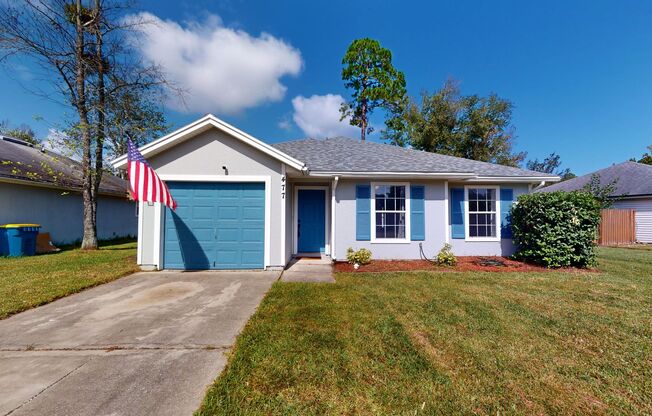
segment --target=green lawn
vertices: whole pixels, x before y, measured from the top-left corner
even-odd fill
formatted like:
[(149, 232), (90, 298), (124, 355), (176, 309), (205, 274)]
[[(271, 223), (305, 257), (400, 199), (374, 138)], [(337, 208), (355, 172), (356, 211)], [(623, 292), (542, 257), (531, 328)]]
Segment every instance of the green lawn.
[(101, 249), (96, 251), (83, 251), (72, 248), (56, 253), (18, 258), (0, 257), (0, 320), (10, 315), (80, 291), (86, 288), (111, 281), (138, 270), (136, 263), (136, 242), (122, 243), (108, 242), (101, 245)]
[(198, 414), (406, 414), (652, 414), (652, 250), (603, 248), (599, 250), (601, 273), (432, 273), (338, 274), (336, 284), (275, 283), (238, 340), (226, 369), (209, 390)]

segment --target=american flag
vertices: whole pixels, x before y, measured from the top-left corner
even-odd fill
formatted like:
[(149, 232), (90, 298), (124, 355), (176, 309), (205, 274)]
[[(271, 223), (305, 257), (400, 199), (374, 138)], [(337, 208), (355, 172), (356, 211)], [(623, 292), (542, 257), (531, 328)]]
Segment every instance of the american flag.
[(158, 176), (146, 161), (142, 155), (129, 139), (128, 142), (128, 173), (132, 195), (135, 201), (152, 202), (160, 202), (174, 210), (176, 209), (177, 203), (172, 197), (167, 186)]

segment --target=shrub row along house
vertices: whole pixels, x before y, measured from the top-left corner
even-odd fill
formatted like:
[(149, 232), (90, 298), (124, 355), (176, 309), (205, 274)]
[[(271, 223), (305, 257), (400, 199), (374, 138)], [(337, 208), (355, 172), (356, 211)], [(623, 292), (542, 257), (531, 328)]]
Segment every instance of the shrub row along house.
[(592, 173), (543, 188), (540, 192), (567, 191), (581, 190), (590, 183), (592, 175), (598, 175), (601, 187), (614, 183), (614, 190), (609, 196), (613, 201), (612, 209), (635, 209), (635, 236), (637, 241), (643, 243), (652, 243), (652, 165), (643, 164), (631, 161), (627, 161), (597, 171)]
[[(335, 260), (344, 260), (349, 247), (370, 249), (376, 259), (419, 259), (421, 246), (430, 258), (448, 241), (457, 255), (508, 255), (514, 251), (506, 216), (517, 196), (545, 183), (559, 181), (558, 177), (528, 170), (345, 138), (296, 140), (269, 145), (212, 116), (208, 115), (139, 149), (166, 184), (179, 205), (175, 212), (157, 203), (140, 203), (138, 262), (145, 269), (255, 269), (284, 267), (294, 255), (326, 255)], [(128, 161), (126, 154), (112, 162), (117, 168), (126, 168)]]
[[(80, 162), (40, 148), (29, 143), (5, 136), (0, 136), (0, 224), (13, 223), (36, 223), (41, 225), (41, 232), (48, 232), (54, 244), (67, 244), (83, 239), (83, 208), (81, 195), (82, 181)], [(118, 237), (135, 236), (137, 231), (137, 219), (134, 202), (128, 199), (128, 183), (121, 178), (105, 173), (100, 184), (98, 203), (97, 222), (98, 239), (108, 239)]]

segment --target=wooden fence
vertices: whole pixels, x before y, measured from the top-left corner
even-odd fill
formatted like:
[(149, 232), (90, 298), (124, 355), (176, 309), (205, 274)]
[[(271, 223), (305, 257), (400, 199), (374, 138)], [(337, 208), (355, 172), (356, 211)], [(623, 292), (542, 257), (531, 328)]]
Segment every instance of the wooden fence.
[(598, 244), (603, 245), (614, 245), (633, 244), (636, 240), (635, 217), (635, 210), (631, 209), (603, 209), (601, 212), (601, 223), (599, 229), (599, 233)]

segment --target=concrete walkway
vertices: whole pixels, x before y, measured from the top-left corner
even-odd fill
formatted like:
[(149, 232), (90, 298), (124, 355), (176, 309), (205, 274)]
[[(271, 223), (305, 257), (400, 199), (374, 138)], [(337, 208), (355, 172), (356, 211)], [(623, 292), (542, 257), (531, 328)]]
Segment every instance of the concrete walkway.
[(281, 281), (288, 282), (302, 282), (325, 283), (335, 283), (332, 271), (332, 265), (330, 259), (326, 258), (316, 258), (303, 257), (293, 259), (281, 276)]
[(159, 272), (136, 274), (16, 315), (0, 322), (0, 415), (190, 415), (198, 408), (207, 388), (220, 373), (226, 362), (225, 354), (273, 282), (278, 279), (279, 272)]

